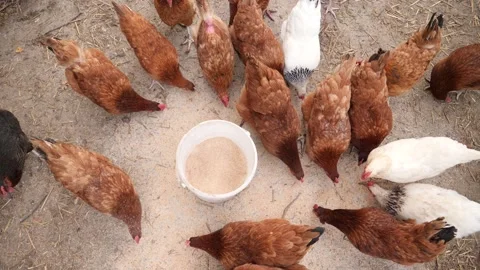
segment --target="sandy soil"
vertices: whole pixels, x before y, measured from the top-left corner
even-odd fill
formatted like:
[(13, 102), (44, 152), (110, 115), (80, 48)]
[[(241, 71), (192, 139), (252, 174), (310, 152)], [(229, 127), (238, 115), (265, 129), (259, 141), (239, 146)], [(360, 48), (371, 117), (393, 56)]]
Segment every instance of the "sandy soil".
[[(24, 1), (0, 0), (0, 106), (15, 113), (27, 134), (73, 142), (103, 154), (130, 173), (141, 199), (144, 211), (142, 243), (136, 246), (123, 223), (96, 212), (73, 196), (54, 180), (45, 164), (32, 155), (27, 159), (25, 175), (12, 200), (0, 200), (0, 269), (221, 269), (216, 261), (203, 252), (186, 247), (183, 242), (191, 236), (203, 234), (219, 228), (229, 221), (281, 217), (286, 206), (298, 196), (284, 216), (292, 222), (317, 225), (318, 220), (311, 211), (314, 202), (332, 208), (357, 208), (374, 205), (374, 200), (365, 189), (356, 184), (363, 169), (356, 166), (356, 153), (344, 153), (339, 165), (341, 183), (335, 187), (322, 171), (305, 156), (302, 160), (306, 171), (306, 182), (300, 185), (279, 160), (266, 153), (258, 138), (253, 136), (259, 151), (259, 165), (256, 177), (248, 189), (232, 200), (220, 205), (209, 205), (201, 202), (178, 184), (174, 173), (176, 147), (183, 134), (203, 120), (224, 119), (239, 123), (241, 119), (234, 108), (243, 80), (243, 66), (237, 57), (234, 82), (231, 88), (231, 106), (225, 109), (202, 77), (194, 48), (188, 56), (180, 45), (187, 31), (179, 26), (171, 29), (160, 21), (150, 1), (124, 1), (151, 20), (178, 48), (183, 72), (196, 84), (197, 91), (193, 93), (170, 87), (148, 90), (151, 80), (142, 69), (118, 27), (117, 18), (108, 0), (58, 1), (52, 0)], [(391, 49), (427, 21), (432, 11), (445, 13), (446, 23), (444, 44), (434, 63), (456, 48), (480, 41), (479, 12), (480, 1), (476, 0), (404, 0), (335, 1), (337, 20), (327, 15), (321, 36), (322, 61), (309, 86), (310, 90), (338, 64), (342, 55), (354, 51), (357, 56), (366, 57), (378, 48)], [(64, 69), (58, 66), (52, 54), (37, 44), (37, 39), (44, 34), (79, 40), (84, 46), (100, 48), (129, 76), (135, 89), (145, 97), (166, 102), (169, 110), (162, 112), (112, 116), (72, 90), (66, 83)], [(451, 105), (436, 101), (425, 91), (423, 79), (409, 94), (389, 100), (394, 113), (394, 129), (386, 141), (418, 136), (449, 136), (480, 150), (480, 95), (476, 92), (467, 92)], [(327, 225), (327, 231), (302, 262), (310, 269), (404, 269), (394, 263), (369, 257), (360, 253), (334, 228)], [(478, 235), (451, 243), (446, 253), (434, 263), (414, 266), (410, 269), (476, 269), (480, 266)], [(457, 167), (425, 182), (456, 190), (474, 200), (480, 201), (480, 167), (478, 162)], [(296, 1), (271, 0), (270, 7), (279, 11), (274, 16), (275, 22), (266, 21), (278, 36), (281, 24)], [(226, 22), (228, 18), (227, 0), (215, 0), (217, 14)], [(35, 214), (20, 222), (36, 208)]]

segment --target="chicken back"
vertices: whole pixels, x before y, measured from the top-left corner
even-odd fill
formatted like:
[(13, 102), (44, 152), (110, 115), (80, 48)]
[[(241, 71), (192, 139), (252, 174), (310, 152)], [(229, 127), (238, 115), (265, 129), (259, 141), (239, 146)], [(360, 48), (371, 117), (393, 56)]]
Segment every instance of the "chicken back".
[(14, 187), (20, 182), (23, 172), (25, 160), (27, 155), (33, 148), (29, 140), (23, 131), (17, 118), (9, 111), (0, 109), (0, 195), (5, 196), (14, 191), (13, 187)]
[(318, 85), (315, 91), (307, 95), (303, 102), (302, 107), (303, 116), (307, 127), (307, 136), (306, 151), (310, 158), (318, 165), (323, 168), (328, 176), (334, 183), (338, 183), (339, 177), (337, 166), (338, 161), (342, 153), (348, 148), (351, 137), (351, 128), (348, 113), (350, 106), (351, 91), (350, 86), (350, 81), (352, 72), (357, 62), (354, 57), (348, 56), (346, 60), (339, 66), (334, 74), (330, 75)]
[(172, 27), (178, 24), (185, 26), (189, 26), (192, 25), (195, 15), (195, 4), (193, 0), (154, 0), (154, 5), (161, 20), (166, 24)]
[(443, 59), (434, 66), (431, 74), (430, 85), (429, 89), (435, 98), (449, 102), (452, 100), (448, 97), (448, 92), (466, 89), (471, 89), (480, 90), (480, 44), (473, 44), (458, 49), (451, 53), (448, 57)]
[(220, 18), (219, 18), (211, 11), (207, 0), (199, 0), (199, 8), (202, 19), (193, 34), (197, 49), (197, 54), (201, 68), (206, 79), (213, 88), (224, 105), (228, 108), (229, 98), (228, 89), (233, 79), (234, 61), (234, 51), (229, 32), (227, 27)]
[(55, 55), (59, 63), (66, 67), (65, 74), (72, 89), (88, 98), (93, 102), (104, 109), (108, 112), (113, 114), (128, 113), (142, 111), (158, 111), (166, 108), (165, 104), (161, 104), (144, 98), (137, 94), (133, 89), (127, 76), (118, 69), (102, 52), (97, 49), (91, 48), (83, 50), (79, 47), (75, 41), (67, 40), (61, 40), (54, 38), (50, 38), (43, 42)]
[(253, 57), (250, 57), (247, 63), (246, 70), (246, 83), (242, 90), (240, 98), (236, 106), (237, 110), (244, 121), (252, 125), (259, 134), (263, 144), (266, 150), (283, 161), (290, 169), (297, 179), (303, 181), (304, 173), (300, 160), (298, 151), (297, 140), (300, 134), (300, 120), (291, 102), (290, 90), (286, 85), (282, 76), (278, 71), (268, 67)]
[(194, 84), (185, 78), (180, 71), (177, 52), (171, 42), (158, 31), (155, 26), (139, 14), (131, 10), (128, 6), (119, 4), (112, 2), (113, 5), (119, 17), (121, 29), (135, 53), (141, 65), (154, 80), (162, 82), (181, 88), (192, 91), (194, 90)]
[(343, 209), (331, 210), (314, 205), (314, 212), (319, 218), (321, 223), (327, 223), (335, 227), (345, 234), (353, 245), (362, 252), (371, 256), (387, 259), (403, 265), (410, 265), (416, 263), (422, 263), (431, 261), (445, 249), (447, 243), (455, 237), (456, 227), (448, 227), (446, 222), (441, 218), (420, 224), (416, 224), (414, 220), (399, 221), (389, 214), (378, 208), (364, 208), (356, 210), (347, 210)]
[(262, 18), (261, 11), (255, 0), (240, 0), (238, 4), (238, 10), (237, 14), (234, 18), (233, 23), (230, 27), (230, 32), (234, 48), (235, 48), (244, 64), (245, 64), (249, 55), (255, 57), (269, 67), (277, 70), (282, 73), (284, 68), (284, 55), (280, 44), (275, 37), (272, 31), (264, 22)]
[(202, 249), (221, 262), (225, 269), (230, 270), (245, 264), (252, 263), (268, 266), (282, 267), (288, 267), (297, 264), (317, 241), (324, 231), (323, 227), (315, 227), (303, 225), (294, 225), (283, 219), (270, 219), (257, 222), (244, 221), (228, 223), (221, 229), (210, 234), (197, 237), (193, 237), (187, 242), (191, 247)]
[(35, 149), (34, 152), (46, 161), (56, 180), (61, 183), (64, 187), (79, 197), (95, 209), (103, 213), (109, 214), (127, 224), (130, 233), (133, 238), (138, 244), (142, 235), (141, 228), (141, 218), (142, 210), (139, 198), (134, 188), (133, 183), (129, 176), (121, 169), (113, 164), (105, 157), (101, 155), (87, 150), (78, 146), (66, 143), (56, 142), (50, 139), (46, 140), (32, 139), (32, 143)]
[(389, 56), (389, 51), (376, 59), (375, 56), (366, 61), (361, 62), (353, 71), (351, 79), (351, 106), (349, 112), (350, 121), (352, 130), (352, 145), (358, 149), (358, 163), (359, 165), (366, 161), (370, 152), (381, 144), (384, 139), (391, 131), (393, 122), (392, 113), (388, 103), (388, 92), (384, 68)]
[(283, 270), (308, 270), (305, 266), (298, 264), (292, 265), (288, 267), (282, 268), (265, 266), (261, 265), (253, 264), (244, 264), (246, 265), (239, 266), (233, 269), (236, 270)]
[[(415, 85), (425, 72), (429, 64), (440, 50), (442, 34), (441, 29), (443, 26), (443, 16), (434, 13), (431, 18), (426, 27), (417, 31), (406, 41), (393, 50), (386, 65), (387, 83), (389, 94), (391, 96), (397, 96), (407, 92)], [(379, 49), (379, 55), (385, 52), (381, 49)]]

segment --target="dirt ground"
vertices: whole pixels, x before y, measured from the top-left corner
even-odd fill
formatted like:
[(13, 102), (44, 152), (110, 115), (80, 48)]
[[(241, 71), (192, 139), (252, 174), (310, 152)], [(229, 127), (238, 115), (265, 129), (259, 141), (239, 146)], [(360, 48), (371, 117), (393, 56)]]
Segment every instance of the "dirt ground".
[[(258, 138), (254, 135), (259, 155), (259, 165), (256, 177), (249, 187), (234, 199), (219, 205), (211, 205), (201, 202), (177, 182), (174, 169), (176, 147), (184, 133), (201, 121), (222, 118), (239, 124), (241, 120), (234, 107), (243, 81), (243, 66), (237, 57), (230, 107), (224, 108), (202, 76), (194, 48), (188, 56), (181, 45), (187, 31), (179, 26), (171, 29), (160, 21), (150, 0), (124, 1), (154, 23), (178, 49), (182, 72), (196, 84), (197, 91), (193, 93), (170, 87), (149, 89), (151, 81), (140, 65), (119, 28), (116, 16), (109, 1), (0, 0), (0, 107), (14, 112), (28, 135), (68, 141), (87, 147), (108, 157), (130, 174), (140, 195), (143, 208), (143, 237), (140, 245), (136, 245), (121, 222), (97, 212), (71, 194), (55, 181), (44, 162), (31, 155), (27, 160), (24, 176), (12, 200), (0, 200), (0, 269), (221, 269), (219, 264), (204, 252), (186, 247), (184, 241), (190, 237), (218, 229), (227, 222), (246, 219), (255, 220), (281, 217), (287, 205), (298, 197), (285, 214), (285, 218), (295, 223), (318, 225), (319, 221), (310, 210), (315, 203), (332, 208), (357, 208), (375, 205), (374, 200), (366, 189), (356, 185), (363, 168), (356, 166), (356, 151), (343, 155), (339, 164), (340, 184), (335, 187), (321, 169), (304, 156), (302, 160), (307, 180), (302, 184), (295, 180), (281, 161), (266, 153)], [(456, 48), (480, 41), (480, 0), (347, 0), (335, 2), (337, 21), (331, 15), (323, 16), (321, 39), (322, 60), (309, 85), (309, 91), (338, 64), (343, 53), (354, 53), (360, 57), (366, 57), (380, 47), (390, 49), (406, 39), (436, 11), (445, 14), (444, 41), (435, 63)], [(57, 65), (53, 55), (36, 41), (43, 35), (54, 35), (60, 38), (77, 39), (83, 46), (100, 48), (130, 79), (135, 89), (145, 97), (166, 102), (169, 108), (162, 112), (112, 116), (72, 90), (66, 83), (64, 69)], [(478, 92), (467, 92), (450, 104), (435, 101), (430, 93), (422, 91), (426, 84), (422, 79), (409, 94), (389, 100), (394, 113), (394, 128), (386, 142), (403, 138), (423, 136), (448, 136), (480, 150), (480, 96)], [(359, 252), (334, 228), (327, 225), (327, 231), (302, 262), (310, 269), (405, 269), (395, 263), (370, 257)], [(414, 266), (409, 269), (480, 269), (479, 234), (464, 239), (454, 240), (436, 262)], [(424, 181), (455, 190), (476, 201), (480, 201), (480, 163), (474, 162), (454, 168), (435, 178)], [(270, 7), (278, 11), (274, 16), (276, 22), (266, 21), (278, 36), (281, 24), (296, 1), (271, 0)], [(215, 0), (215, 11), (225, 22), (228, 18), (228, 0)], [(295, 106), (299, 109), (300, 101), (294, 97)]]

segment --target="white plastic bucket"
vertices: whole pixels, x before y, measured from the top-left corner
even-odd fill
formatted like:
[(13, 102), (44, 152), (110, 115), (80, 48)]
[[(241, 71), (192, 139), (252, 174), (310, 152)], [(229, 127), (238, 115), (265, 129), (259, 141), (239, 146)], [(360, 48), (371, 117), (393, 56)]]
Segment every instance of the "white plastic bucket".
[[(183, 136), (177, 148), (176, 157), (176, 170), (177, 178), (183, 187), (187, 188), (199, 198), (205, 201), (213, 203), (218, 203), (226, 201), (232, 198), (246, 188), (252, 180), (255, 174), (258, 160), (256, 147), (250, 136), (250, 133), (232, 122), (221, 120), (209, 120), (201, 123), (194, 127)], [(191, 185), (186, 177), (186, 160), (196, 146), (206, 140), (215, 137), (225, 137), (233, 141), (244, 153), (247, 163), (247, 175), (242, 185), (236, 189), (228, 193), (220, 194), (211, 194), (203, 192)]]

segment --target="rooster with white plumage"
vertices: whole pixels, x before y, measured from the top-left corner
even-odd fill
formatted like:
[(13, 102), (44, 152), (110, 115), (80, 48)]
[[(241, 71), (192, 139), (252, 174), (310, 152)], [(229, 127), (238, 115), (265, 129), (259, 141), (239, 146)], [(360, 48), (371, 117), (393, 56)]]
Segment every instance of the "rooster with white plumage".
[(294, 86), (297, 91), (299, 98), (304, 99), (309, 78), (320, 62), (320, 44), (319, 39), (321, 15), (321, 4), (320, 0), (299, 0), (290, 13), (287, 19), (282, 23), (281, 36), (283, 43), (283, 49), (285, 56), (285, 61), (284, 76), (290, 85)]

